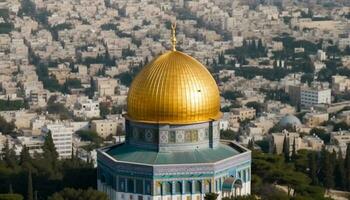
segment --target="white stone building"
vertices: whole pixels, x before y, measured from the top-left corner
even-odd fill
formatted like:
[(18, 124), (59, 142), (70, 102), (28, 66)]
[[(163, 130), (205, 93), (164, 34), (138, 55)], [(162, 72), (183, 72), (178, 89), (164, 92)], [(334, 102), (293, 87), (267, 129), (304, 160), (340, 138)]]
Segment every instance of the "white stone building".
[(305, 88), (301, 88), (300, 95), (300, 100), (301, 106), (306, 107), (312, 107), (313, 105), (322, 104), (330, 104), (331, 102), (331, 90), (329, 89), (315, 88), (303, 87)]
[(91, 99), (84, 98), (82, 99), (78, 99), (74, 106), (74, 108), (73, 113), (75, 117), (84, 118), (82, 119), (92, 118), (96, 117), (96, 118), (100, 117), (100, 113), (99, 102)]
[(73, 133), (73, 127), (69, 126), (66, 126), (64, 123), (60, 122), (54, 122), (56, 123), (48, 124), (43, 128), (43, 132), (47, 134), (47, 133), (51, 132), (52, 137), (56, 150), (59, 154), (59, 158), (70, 158), (72, 154)]

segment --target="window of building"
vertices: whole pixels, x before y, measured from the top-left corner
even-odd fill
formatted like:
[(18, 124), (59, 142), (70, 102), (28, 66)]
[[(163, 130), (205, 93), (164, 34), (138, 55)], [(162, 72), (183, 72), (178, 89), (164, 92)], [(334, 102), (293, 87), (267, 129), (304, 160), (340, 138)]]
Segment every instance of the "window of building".
[(185, 133), (185, 142), (191, 143), (194, 142), (198, 142), (198, 130), (186, 130)]
[(159, 183), (156, 183), (156, 193), (157, 195), (161, 195), (162, 193), (162, 187), (161, 183), (157, 182)]
[(147, 195), (151, 195), (151, 181), (145, 181), (145, 194)]
[(189, 131), (185, 131), (185, 141), (186, 143), (190, 143), (191, 141), (191, 132)]
[(191, 142), (197, 142), (198, 140), (198, 131), (196, 130), (192, 130), (191, 133)]
[(209, 129), (207, 128), (205, 128), (205, 139), (208, 139), (209, 137)]
[(250, 168), (248, 168), (247, 173), (247, 181), (250, 181)]
[(243, 173), (243, 181), (246, 182), (247, 180), (247, 175), (246, 177), (247, 171), (248, 170), (244, 170)]
[(125, 185), (126, 181), (125, 178), (119, 178), (119, 191), (123, 192), (127, 191), (125, 189)]
[(127, 179), (127, 192), (130, 193), (134, 193), (134, 180), (132, 179)]
[(139, 136), (139, 130), (137, 128), (133, 128), (133, 138), (134, 140), (138, 140)]
[(201, 193), (201, 182), (199, 181), (195, 181), (195, 187), (194, 185), (195, 193)]
[(169, 143), (175, 143), (176, 141), (176, 132), (174, 131), (169, 131)]
[(139, 194), (143, 194), (143, 180), (138, 179), (137, 181), (136, 179), (136, 193)]
[(210, 181), (209, 180), (205, 180), (207, 181), (204, 181), (204, 191), (205, 189), (204, 193), (210, 193), (211, 189)]
[(185, 188), (184, 186), (185, 190), (185, 193), (190, 194), (192, 193), (192, 182), (190, 181), (186, 181), (185, 184)]
[(181, 194), (182, 192), (182, 186), (181, 188), (182, 184), (181, 182), (176, 182), (175, 185), (175, 189), (174, 193), (177, 194)]
[(172, 191), (171, 192), (171, 188), (172, 186), (170, 182), (167, 182), (163, 184), (163, 195), (170, 195)]

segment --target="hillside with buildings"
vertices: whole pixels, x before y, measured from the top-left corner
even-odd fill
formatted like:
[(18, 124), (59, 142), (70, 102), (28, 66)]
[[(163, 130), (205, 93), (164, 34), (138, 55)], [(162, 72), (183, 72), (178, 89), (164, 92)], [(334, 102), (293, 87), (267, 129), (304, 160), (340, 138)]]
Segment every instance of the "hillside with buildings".
[[(252, 153), (249, 168), (237, 168), (231, 175), (245, 184), (247, 199), (346, 199), (350, 197), (350, 2), (345, 0), (263, 0), (168, 0), (162, 1), (138, 0), (0, 0), (0, 197), (13, 194), (15, 199), (41, 200), (76, 199), (68, 194), (85, 195), (84, 199), (114, 200), (109, 188), (136, 194), (122, 199), (149, 199), (151, 193), (181, 195), (199, 193), (201, 199), (219, 189), (222, 181), (191, 183), (185, 193), (185, 182), (178, 186), (175, 182), (163, 183), (143, 181), (139, 190), (137, 180), (127, 183), (129, 179), (117, 183), (116, 179), (106, 180), (97, 166), (103, 161), (97, 159), (101, 149), (122, 144), (140, 133), (140, 140), (151, 141), (152, 133), (141, 129), (131, 132), (128, 113), (128, 95), (136, 76), (148, 66), (154, 65), (154, 59), (176, 46), (178, 51), (185, 53), (201, 62), (214, 78), (219, 90), (218, 102), (222, 117), (217, 119), (217, 138), (208, 132), (204, 140), (211, 137), (230, 141), (235, 148)], [(201, 140), (200, 132), (184, 134), (182, 140), (169, 132), (164, 141), (170, 144), (178, 141), (197, 142)], [(151, 94), (136, 102), (138, 109), (147, 112), (141, 105), (151, 102)], [(172, 83), (187, 85), (179, 80), (189, 74), (196, 76), (194, 72), (178, 71), (179, 77)], [(163, 72), (144, 79), (155, 83), (167, 74)], [(170, 98), (164, 97), (172, 106), (172, 112), (182, 108), (172, 105), (179, 97)], [(172, 40), (172, 25), (176, 21), (176, 28), (176, 38)], [(205, 83), (199, 84), (197, 78), (192, 78), (193, 84), (198, 87)], [(169, 84), (166, 89), (170, 91), (178, 88)], [(187, 99), (194, 102), (197, 94)], [(117, 188), (117, 184), (125, 184), (125, 188)], [(211, 162), (221, 156), (209, 157)], [(154, 141), (163, 142), (160, 137)], [(208, 94), (205, 98), (215, 98)], [(108, 156), (120, 154), (113, 152)], [(223, 149), (220, 155), (226, 155)]]

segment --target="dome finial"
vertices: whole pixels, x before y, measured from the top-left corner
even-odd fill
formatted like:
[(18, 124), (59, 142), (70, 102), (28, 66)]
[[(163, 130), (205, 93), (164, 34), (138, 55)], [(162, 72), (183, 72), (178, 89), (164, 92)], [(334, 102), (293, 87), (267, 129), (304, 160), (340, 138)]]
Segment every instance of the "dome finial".
[(176, 22), (175, 22), (171, 25), (172, 33), (171, 40), (172, 46), (172, 50), (175, 51), (176, 51), (176, 42), (177, 44), (176, 35)]

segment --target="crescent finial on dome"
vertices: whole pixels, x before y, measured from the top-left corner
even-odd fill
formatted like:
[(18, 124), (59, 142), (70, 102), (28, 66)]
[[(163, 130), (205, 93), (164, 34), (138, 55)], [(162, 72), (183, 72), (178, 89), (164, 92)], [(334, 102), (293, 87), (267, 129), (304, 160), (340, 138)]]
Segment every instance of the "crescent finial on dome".
[(171, 40), (172, 46), (172, 50), (175, 51), (176, 51), (176, 42), (177, 44), (176, 35), (176, 22), (175, 22), (171, 25), (172, 33)]

